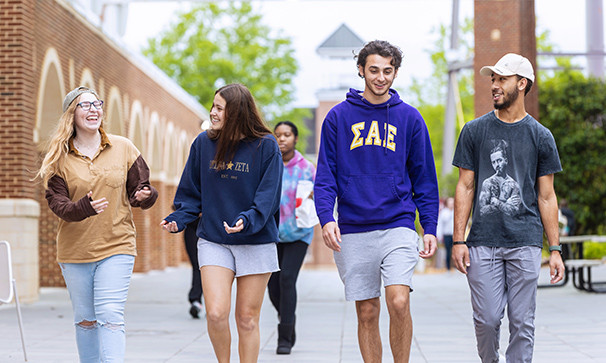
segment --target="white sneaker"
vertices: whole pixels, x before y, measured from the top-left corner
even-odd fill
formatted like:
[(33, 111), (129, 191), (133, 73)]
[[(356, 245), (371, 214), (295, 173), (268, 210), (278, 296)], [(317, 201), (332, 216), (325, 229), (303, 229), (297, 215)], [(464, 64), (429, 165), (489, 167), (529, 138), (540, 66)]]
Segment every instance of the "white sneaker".
[(191, 306), (189, 312), (192, 317), (196, 319), (203, 318), (205, 315), (205, 311), (201, 303), (197, 301), (191, 302)]

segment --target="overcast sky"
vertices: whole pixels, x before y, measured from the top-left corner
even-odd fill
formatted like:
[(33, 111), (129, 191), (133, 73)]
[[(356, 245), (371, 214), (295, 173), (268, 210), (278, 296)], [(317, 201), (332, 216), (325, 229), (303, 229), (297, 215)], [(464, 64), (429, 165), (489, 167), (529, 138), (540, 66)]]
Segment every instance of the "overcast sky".
[[(274, 29), (279, 29), (286, 35), (292, 38), (300, 69), (295, 81), (297, 88), (295, 106), (312, 107), (317, 106), (316, 91), (321, 89), (330, 75), (326, 74), (334, 71), (336, 65), (344, 72), (351, 71), (351, 87), (363, 88), (363, 84), (355, 76), (355, 61), (340, 63), (322, 58), (316, 54), (316, 48), (344, 22), (365, 41), (376, 39), (388, 40), (402, 49), (405, 57), (394, 86), (403, 89), (410, 85), (412, 77), (423, 79), (429, 77), (432, 70), (428, 51), (436, 39), (435, 29), (441, 24), (451, 25), (452, 0), (396, 0), (388, 1), (370, 0), (366, 1), (344, 0), (270, 0), (252, 2), (263, 15), (264, 23)], [(585, 0), (535, 0), (535, 9), (537, 17), (537, 32), (549, 30), (550, 38), (560, 51), (581, 52), (585, 50)], [(123, 40), (132, 49), (140, 49), (149, 37), (153, 37), (175, 20), (177, 11), (188, 9), (191, 3), (187, 1), (175, 2), (160, 2), (134, 3), (130, 4), (126, 33)], [(473, 0), (460, 0), (460, 19), (473, 17)], [(583, 59), (577, 58), (576, 63), (584, 64)]]

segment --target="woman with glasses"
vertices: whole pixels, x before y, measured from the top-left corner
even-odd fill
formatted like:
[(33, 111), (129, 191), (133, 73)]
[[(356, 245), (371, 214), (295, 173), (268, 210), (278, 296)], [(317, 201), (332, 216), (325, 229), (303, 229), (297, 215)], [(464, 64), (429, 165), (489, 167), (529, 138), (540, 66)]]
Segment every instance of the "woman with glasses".
[(229, 84), (216, 91), (210, 114), (211, 129), (199, 135), (194, 141), (174, 199), (175, 211), (161, 222), (162, 227), (171, 232), (178, 232), (202, 214), (197, 230), (198, 242), (198, 258), (201, 274), (208, 333), (218, 362), (229, 362), (231, 339), (229, 319), (232, 285), (235, 279), (237, 285), (235, 309), (235, 318), (239, 339), (238, 346), (240, 363), (257, 362), (260, 344), (259, 327), (259, 318), (265, 290), (271, 273), (278, 270), (277, 250), (280, 195), (283, 165), (280, 151), (275, 138), (262, 120), (251, 93), (245, 86), (238, 84)]
[(51, 210), (60, 218), (57, 239), (57, 258), (72, 301), (77, 344), (80, 362), (124, 362), (125, 346), (124, 308), (136, 254), (135, 231), (131, 207), (151, 208), (157, 198), (157, 191), (149, 184), (149, 169), (136, 147), (126, 138), (105, 133), (103, 129), (103, 103), (92, 88), (78, 87), (67, 94), (63, 102), (63, 112), (55, 132), (49, 142), (49, 148), (38, 173), (46, 189), (46, 199)]

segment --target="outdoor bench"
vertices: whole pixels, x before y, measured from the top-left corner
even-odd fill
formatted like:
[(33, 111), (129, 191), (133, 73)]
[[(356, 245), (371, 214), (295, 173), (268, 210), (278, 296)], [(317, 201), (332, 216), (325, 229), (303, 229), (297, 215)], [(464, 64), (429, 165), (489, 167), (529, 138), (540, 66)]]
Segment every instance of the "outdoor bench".
[(597, 267), (604, 264), (604, 260), (578, 259), (569, 259), (564, 261), (566, 267), (568, 271), (572, 272), (572, 280), (575, 287), (580, 290), (591, 292), (606, 293), (606, 281), (602, 282), (598, 282), (592, 281), (591, 271), (592, 267)]

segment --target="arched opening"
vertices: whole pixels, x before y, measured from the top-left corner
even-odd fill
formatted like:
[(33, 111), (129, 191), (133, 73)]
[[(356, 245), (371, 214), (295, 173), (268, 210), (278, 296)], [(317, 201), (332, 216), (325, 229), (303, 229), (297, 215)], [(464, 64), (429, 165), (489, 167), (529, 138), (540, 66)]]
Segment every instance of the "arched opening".
[(149, 144), (150, 148), (148, 151), (150, 156), (151, 162), (150, 166), (153, 172), (157, 173), (161, 173), (163, 170), (162, 160), (163, 144), (163, 137), (165, 141), (168, 135), (165, 135), (160, 129), (161, 126), (159, 120), (158, 114), (156, 112), (152, 112), (150, 119), (150, 123)]
[(34, 142), (37, 143), (39, 151), (43, 151), (45, 144), (48, 140), (56, 127), (58, 121), (62, 114), (62, 104), (65, 91), (59, 58), (55, 48), (49, 48), (45, 54), (39, 86), (36, 119), (36, 126), (33, 134)]
[(177, 152), (178, 140), (175, 133), (175, 129), (172, 122), (167, 125), (165, 136), (166, 143), (165, 141), (163, 156), (164, 158), (164, 166), (166, 174), (166, 179), (169, 184), (173, 184), (175, 180), (177, 172), (178, 162), (178, 154)]
[(128, 135), (129, 138), (139, 150), (141, 153), (145, 153), (144, 133), (145, 131), (143, 128), (143, 115), (141, 103), (138, 101), (134, 101), (131, 110), (131, 117), (129, 122), (130, 128)]
[(105, 115), (104, 125), (105, 129), (108, 133), (119, 135), (124, 135), (124, 130), (123, 109), (122, 102), (120, 96), (120, 92), (118, 88), (113, 85), (110, 89), (108, 99), (106, 100)]
[(180, 137), (180, 144), (179, 151), (181, 155), (181, 159), (180, 157), (181, 162), (178, 168), (178, 172), (180, 176), (183, 170), (188, 159), (189, 155), (190, 148), (193, 141), (193, 140), (190, 139), (185, 131), (182, 131)]
[(82, 86), (87, 87), (93, 89), (95, 89), (94, 83), (94, 79), (91, 70), (88, 68), (84, 68), (82, 72), (80, 83), (76, 86)]

